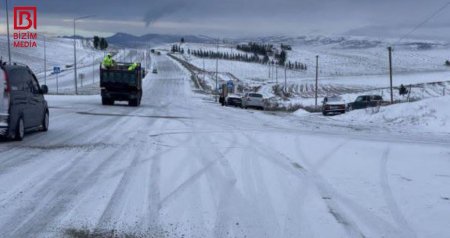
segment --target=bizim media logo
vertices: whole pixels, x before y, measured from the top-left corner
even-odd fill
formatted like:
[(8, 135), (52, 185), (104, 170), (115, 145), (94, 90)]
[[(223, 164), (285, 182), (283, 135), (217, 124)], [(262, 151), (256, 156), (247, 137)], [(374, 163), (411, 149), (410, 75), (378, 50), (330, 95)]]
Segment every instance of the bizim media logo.
[(14, 6), (14, 32), (13, 36), (14, 40), (14, 47), (23, 48), (33, 48), (37, 47), (37, 38), (38, 36), (36, 31), (37, 29), (37, 8), (34, 6)]

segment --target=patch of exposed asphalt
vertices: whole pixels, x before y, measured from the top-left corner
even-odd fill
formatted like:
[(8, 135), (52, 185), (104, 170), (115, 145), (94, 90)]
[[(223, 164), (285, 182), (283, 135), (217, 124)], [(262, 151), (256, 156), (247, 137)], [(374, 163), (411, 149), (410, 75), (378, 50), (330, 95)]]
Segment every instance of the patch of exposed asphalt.
[(300, 170), (304, 170), (304, 167), (303, 167), (299, 164), (295, 162), (293, 162), (292, 165), (293, 167)]
[(112, 144), (98, 143), (94, 143), (92, 144), (64, 144), (44, 145), (24, 145), (18, 146), (21, 148), (50, 151), (53, 150), (78, 150), (91, 151), (95, 149), (104, 149), (116, 146)]
[(183, 120), (192, 119), (194, 118), (179, 116), (170, 116), (152, 115), (139, 115), (125, 114), (107, 113), (102, 113), (84, 112), (77, 112), (77, 114), (85, 115), (98, 116), (103, 116), (122, 117), (131, 117), (148, 118), (167, 119), (178, 119)]
[(114, 230), (102, 231), (91, 231), (87, 229), (76, 229), (70, 228), (72, 229), (66, 229), (64, 233), (64, 237), (71, 238), (148, 238), (159, 238), (166, 237), (166, 234), (162, 233), (153, 233), (149, 232), (148, 234), (134, 233), (126, 233), (113, 229)]

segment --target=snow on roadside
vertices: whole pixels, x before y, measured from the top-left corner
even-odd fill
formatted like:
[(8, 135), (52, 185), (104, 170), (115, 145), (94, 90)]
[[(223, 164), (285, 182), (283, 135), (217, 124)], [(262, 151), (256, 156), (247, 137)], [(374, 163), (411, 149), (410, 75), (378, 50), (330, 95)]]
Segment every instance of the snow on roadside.
[(296, 110), (298, 111), (293, 112), (293, 115), (301, 117), (311, 115), (311, 113), (307, 112), (308, 111), (301, 109)]
[(416, 102), (398, 104), (386, 107), (381, 107), (379, 111), (375, 110), (357, 110), (332, 118), (340, 121), (345, 121), (355, 123), (374, 124), (395, 126), (404, 129), (440, 133), (450, 133), (450, 108), (448, 105), (450, 102), (450, 96), (444, 96), (446, 97), (431, 98)]

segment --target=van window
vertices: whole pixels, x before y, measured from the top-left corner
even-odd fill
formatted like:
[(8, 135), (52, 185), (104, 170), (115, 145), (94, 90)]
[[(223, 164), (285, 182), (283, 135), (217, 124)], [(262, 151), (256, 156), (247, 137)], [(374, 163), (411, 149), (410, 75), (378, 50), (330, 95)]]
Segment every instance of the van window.
[(28, 88), (26, 85), (26, 74), (24, 74), (23, 70), (17, 69), (11, 69), (8, 73), (8, 78), (10, 83), (11, 89), (11, 91), (23, 91), (27, 89)]
[(31, 82), (30, 86), (32, 93), (37, 94), (39, 93), (39, 85), (37, 81), (33, 75), (29, 72), (28, 73), (29, 82)]

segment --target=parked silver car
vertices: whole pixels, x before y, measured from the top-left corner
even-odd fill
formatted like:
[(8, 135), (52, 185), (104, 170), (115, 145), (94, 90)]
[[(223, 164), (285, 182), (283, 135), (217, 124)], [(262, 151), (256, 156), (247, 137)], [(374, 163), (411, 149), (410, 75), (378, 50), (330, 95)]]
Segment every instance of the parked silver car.
[(242, 99), (242, 106), (247, 109), (248, 108), (255, 108), (263, 110), (265, 109), (264, 100), (263, 95), (258, 93), (245, 93)]

